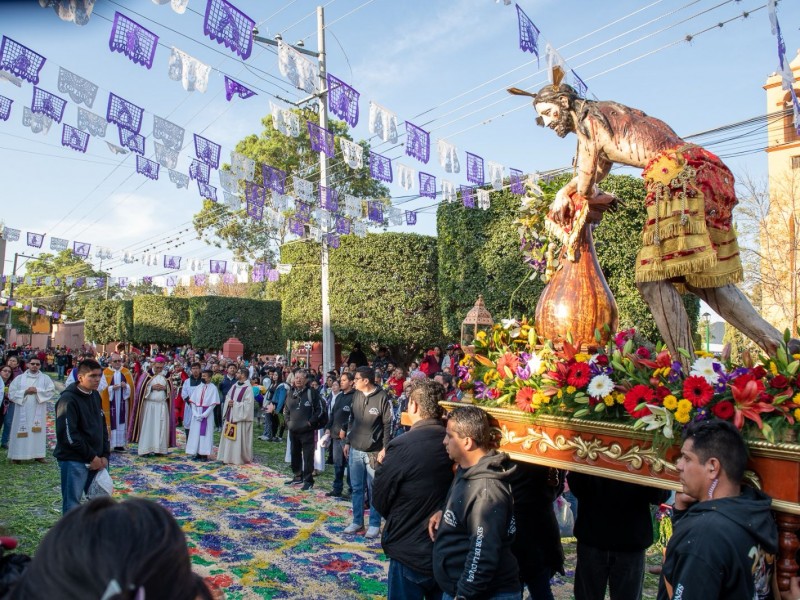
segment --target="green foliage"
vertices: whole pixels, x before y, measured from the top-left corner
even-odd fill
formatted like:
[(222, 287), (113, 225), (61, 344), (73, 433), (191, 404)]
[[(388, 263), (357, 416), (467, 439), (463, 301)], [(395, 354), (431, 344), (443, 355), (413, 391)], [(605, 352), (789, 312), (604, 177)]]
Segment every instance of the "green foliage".
[[(23, 335), (31, 334), (32, 330), (31, 323), (32, 325), (33, 315), (29, 311), (25, 311), (15, 308), (11, 308), (11, 319), (10, 321), (12, 328), (16, 329), (17, 333)], [(5, 319), (5, 314), (2, 315)]]
[[(255, 221), (247, 215), (244, 208), (234, 212), (222, 205), (206, 200), (201, 211), (194, 216), (194, 225), (199, 237), (212, 244), (232, 250), (237, 260), (272, 260), (272, 248), (283, 244), (287, 231), (286, 226), (277, 232), (265, 221)], [(283, 135), (274, 129), (271, 115), (262, 119), (263, 130), (260, 135), (252, 134), (241, 140), (234, 150), (256, 161), (255, 183), (263, 184), (261, 165), (266, 164), (283, 170), (288, 174), (287, 185), (291, 182), (291, 174), (308, 173), (304, 178), (315, 183), (319, 184), (319, 153), (311, 150), (307, 128), (303, 125), (298, 138)], [(370, 177), (367, 160), (361, 169), (355, 171), (346, 166), (343, 160), (332, 161), (328, 171), (328, 186), (334, 188), (341, 194), (350, 194), (361, 197), (385, 197), (389, 189)], [(346, 123), (331, 119), (327, 128), (334, 133), (337, 147), (341, 137), (352, 141)], [(297, 109), (301, 124), (313, 117)], [(366, 155), (369, 149), (368, 142), (360, 141)]]
[(133, 300), (121, 300), (118, 304), (118, 308), (116, 317), (118, 337), (119, 340), (132, 340), (133, 338), (134, 327), (133, 322)]
[(200, 296), (189, 298), (189, 311), (191, 342), (194, 347), (206, 349), (221, 349), (224, 342), (235, 334), (244, 345), (246, 353), (278, 353), (282, 351), (283, 341), (281, 330), (281, 302), (216, 296)]
[[(414, 234), (385, 233), (362, 238), (352, 235), (342, 236), (340, 248), (330, 250), (330, 299), (332, 328), (337, 341), (345, 344), (360, 341), (388, 345), (398, 356), (400, 348), (412, 353), (441, 339), (441, 317), (436, 279), (437, 275), (437, 239)], [(292, 273), (281, 278), (280, 287), (284, 333), (288, 339), (321, 339), (320, 245), (311, 243), (290, 243), (281, 248), (281, 262), (293, 264)]]
[(71, 250), (67, 249), (57, 254), (43, 253), (36, 258), (25, 263), (25, 275), (34, 279), (51, 277), (53, 281), (60, 279), (60, 285), (31, 285), (21, 284), (14, 287), (14, 298), (56, 312), (64, 314), (71, 319), (80, 319), (84, 317), (85, 308), (90, 301), (105, 298), (105, 288), (97, 289), (76, 286), (74, 281), (69, 286), (66, 282), (66, 277), (105, 277), (109, 274), (99, 270), (95, 270), (89, 261), (75, 255)]
[(460, 339), (461, 323), (474, 304), (479, 294), (483, 294), (487, 308), (496, 320), (510, 316), (533, 315), (536, 302), (544, 286), (540, 280), (529, 280), (532, 272), (523, 262), (519, 236), (515, 222), (521, 198), (505, 190), (491, 193), (491, 207), (487, 211), (465, 208), (459, 203), (440, 203), (437, 214), (438, 255), (439, 263), (438, 276), (444, 334), (447, 339)]
[(85, 335), (87, 339), (100, 344), (106, 344), (120, 339), (118, 325), (118, 314), (120, 307), (119, 301), (111, 300), (94, 300), (87, 304), (85, 312)]
[(177, 345), (188, 344), (190, 340), (189, 331), (189, 304), (188, 299), (163, 296), (136, 296), (133, 300), (133, 341), (140, 343), (150, 343), (170, 345)]

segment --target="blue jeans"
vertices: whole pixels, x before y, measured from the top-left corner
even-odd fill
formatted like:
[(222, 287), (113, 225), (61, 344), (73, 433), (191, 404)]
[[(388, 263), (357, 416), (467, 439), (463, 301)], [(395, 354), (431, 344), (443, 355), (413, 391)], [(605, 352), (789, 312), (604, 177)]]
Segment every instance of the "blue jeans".
[(65, 365), (57, 365), (57, 371), (58, 381), (64, 381), (65, 369)]
[[(371, 495), (372, 483), (374, 476), (374, 471), (369, 465), (369, 453), (358, 450), (351, 447), (349, 453), (349, 460), (350, 478), (353, 490), (352, 497), (353, 523), (359, 525), (363, 525), (364, 519), (364, 499), (365, 487)], [(381, 523), (381, 517), (370, 501), (369, 520), (369, 527), (380, 527)]]
[(80, 504), (82, 494), (87, 492), (97, 472), (88, 469), (85, 463), (76, 461), (58, 461), (60, 471), (62, 500), (62, 514), (66, 514), (70, 510)]
[(442, 599), (442, 593), (432, 575), (424, 575), (412, 569), (393, 559), (390, 558), (388, 576), (388, 600), (438, 600)]
[(0, 445), (7, 446), (9, 442), (10, 435), (13, 419), (15, 407), (16, 405), (11, 401), (7, 407), (7, 412), (3, 417), (2, 432), (2, 436), (0, 439)]
[[(505, 592), (492, 595), (486, 597), (486, 600), (522, 600), (522, 591), (518, 592)], [(442, 600), (454, 600), (454, 597), (444, 592), (442, 596)]]

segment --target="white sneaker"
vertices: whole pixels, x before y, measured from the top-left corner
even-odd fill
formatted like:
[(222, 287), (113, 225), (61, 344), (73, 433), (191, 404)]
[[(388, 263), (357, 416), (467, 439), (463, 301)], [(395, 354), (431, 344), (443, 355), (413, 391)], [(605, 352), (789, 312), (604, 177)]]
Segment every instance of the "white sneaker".
[(267, 436), (261, 435), (263, 436), (259, 436), (258, 440), (267, 441), (269, 438)]
[(364, 525), (359, 525), (352, 522), (349, 526), (344, 529), (343, 533), (350, 535), (365, 531), (364, 530)]
[(367, 530), (365, 536), (366, 538), (370, 539), (374, 539), (379, 537), (381, 532), (380, 527), (376, 527), (370, 526)]

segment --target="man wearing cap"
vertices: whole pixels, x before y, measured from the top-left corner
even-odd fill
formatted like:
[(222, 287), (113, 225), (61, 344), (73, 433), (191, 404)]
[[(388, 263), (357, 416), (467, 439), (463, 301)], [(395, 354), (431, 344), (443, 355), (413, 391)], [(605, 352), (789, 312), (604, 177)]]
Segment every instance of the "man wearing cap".
[(136, 395), (136, 401), (131, 415), (129, 441), (139, 444), (137, 451), (140, 456), (152, 454), (163, 455), (167, 453), (168, 447), (176, 445), (172, 403), (173, 396), (171, 383), (163, 372), (166, 361), (163, 356), (157, 356), (153, 362), (151, 370), (145, 371), (137, 384)]
[(124, 452), (127, 440), (127, 420), (130, 413), (132, 396), (134, 385), (131, 373), (126, 367), (122, 366), (122, 358), (120, 354), (114, 352), (110, 357), (110, 366), (104, 369), (102, 379), (105, 383), (100, 392), (101, 404), (107, 426), (110, 432), (110, 445), (116, 452)]

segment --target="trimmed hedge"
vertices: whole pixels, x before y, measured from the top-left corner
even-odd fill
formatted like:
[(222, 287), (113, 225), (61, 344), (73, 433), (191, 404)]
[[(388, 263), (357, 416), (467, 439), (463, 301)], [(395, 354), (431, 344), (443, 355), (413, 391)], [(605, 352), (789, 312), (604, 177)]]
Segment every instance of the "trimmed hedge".
[(144, 344), (149, 343), (173, 345), (181, 345), (190, 343), (189, 326), (189, 303), (187, 298), (180, 298), (154, 295), (152, 296), (136, 296), (133, 300), (133, 341)]
[(129, 340), (133, 339), (133, 333), (134, 329), (133, 322), (133, 300), (120, 300), (117, 313), (117, 324), (118, 340)]
[[(237, 337), (241, 340), (247, 353), (280, 353), (283, 349), (283, 338), (281, 328), (281, 303), (277, 301), (267, 301), (242, 298), (211, 296), (189, 297), (189, 328), (192, 346), (205, 349), (220, 349), (225, 341), (234, 335), (234, 328)], [(230, 322), (235, 319), (235, 326)]]
[(92, 300), (87, 304), (84, 315), (85, 321), (85, 335), (87, 339), (100, 344), (106, 344), (120, 339), (118, 324), (118, 312), (120, 308), (120, 302), (113, 300)]

